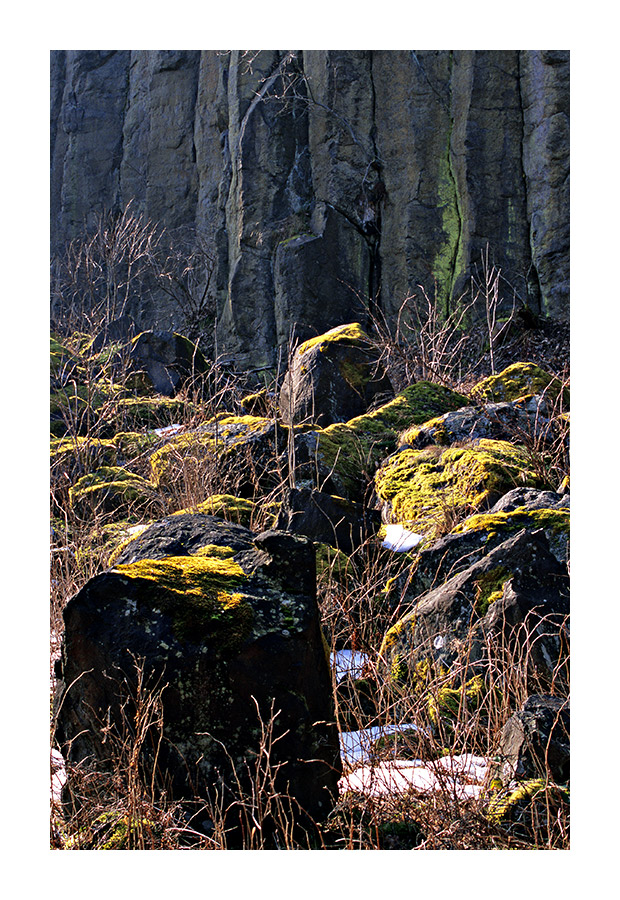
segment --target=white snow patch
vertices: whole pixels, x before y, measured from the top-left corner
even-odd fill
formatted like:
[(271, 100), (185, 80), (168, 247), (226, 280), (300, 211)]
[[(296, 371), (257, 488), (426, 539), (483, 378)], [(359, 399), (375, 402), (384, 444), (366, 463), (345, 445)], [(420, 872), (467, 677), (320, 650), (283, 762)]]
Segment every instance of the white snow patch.
[(167, 426), (152, 430), (152, 434), (153, 433), (160, 437), (171, 437), (179, 433), (185, 427), (181, 424), (175, 424), (177, 423)]
[(404, 528), (401, 524), (386, 525), (386, 534), (381, 546), (384, 548), (392, 550), (396, 552), (405, 552), (409, 551), (419, 544), (424, 539), (423, 535), (417, 534)]
[(383, 762), (375, 766), (361, 766), (339, 780), (339, 792), (355, 792), (370, 796), (377, 796), (394, 793), (405, 793), (410, 790), (426, 793), (441, 791), (448, 791), (460, 799), (477, 798), (482, 792), (490, 760), (465, 754), (461, 756), (447, 757), (429, 762), (418, 760), (396, 760)]
[(67, 779), (64, 759), (58, 750), (51, 748), (51, 768), (52, 772), (51, 783), (51, 798), (53, 803), (61, 803), (62, 790)]
[(363, 652), (344, 649), (331, 654), (331, 665), (335, 670), (337, 682), (341, 681), (345, 675), (350, 674), (352, 678), (357, 678), (361, 676), (365, 664), (367, 660), (367, 656)]
[(352, 764), (370, 756), (373, 745), (380, 737), (408, 730), (417, 730), (418, 726), (412, 723), (407, 724), (378, 726), (356, 731), (340, 732), (340, 750), (343, 761), (348, 764)]

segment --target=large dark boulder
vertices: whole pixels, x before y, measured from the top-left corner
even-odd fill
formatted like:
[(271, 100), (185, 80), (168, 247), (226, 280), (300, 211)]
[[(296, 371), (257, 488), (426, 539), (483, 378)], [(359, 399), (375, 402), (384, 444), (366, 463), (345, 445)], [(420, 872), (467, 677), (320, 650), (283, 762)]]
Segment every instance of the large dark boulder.
[(295, 424), (311, 423), (324, 427), (337, 422), (345, 422), (366, 412), (369, 406), (376, 398), (389, 399), (393, 394), (392, 387), (380, 362), (379, 355), (373, 348), (368, 337), (357, 322), (339, 326), (302, 344), (293, 355), (280, 395), (280, 406), (285, 419)]
[(569, 610), (569, 582), (567, 570), (551, 552), (543, 530), (529, 532), (524, 529), (503, 542), (467, 568), (420, 597), (409, 612), (386, 633), (381, 650), (381, 657), (396, 680), (408, 684), (415, 682), (422, 667), (426, 670), (452, 672), (457, 682), (465, 682), (479, 672), (485, 675), (496, 668), (511, 670), (520, 682), (520, 690), (525, 685), (536, 686), (535, 691), (562, 684), (566, 677), (567, 625)]
[(121, 558), (130, 559), (95, 577), (67, 604), (64, 614), (65, 627), (56, 704), (58, 712), (57, 739), (68, 761), (109, 766), (113, 735), (123, 737), (123, 724), (137, 690), (137, 662), (144, 671), (144, 685), (162, 685), (163, 741), (143, 745), (143, 764), (155, 771), (156, 782), (174, 799), (218, 798), (233, 803), (226, 822), (239, 825), (240, 807), (235, 805), (237, 776), (242, 789), (251, 792), (249, 773), (259, 757), (264, 728), (275, 714), (269, 763), (277, 792), (291, 797), (301, 823), (327, 816), (337, 795), (340, 761), (331, 690), (329, 659), (321, 631), (315, 592), (315, 559), (312, 544), (303, 538), (272, 531), (259, 535), (207, 516), (181, 516), (167, 520), (157, 536), (157, 525), (145, 532)]

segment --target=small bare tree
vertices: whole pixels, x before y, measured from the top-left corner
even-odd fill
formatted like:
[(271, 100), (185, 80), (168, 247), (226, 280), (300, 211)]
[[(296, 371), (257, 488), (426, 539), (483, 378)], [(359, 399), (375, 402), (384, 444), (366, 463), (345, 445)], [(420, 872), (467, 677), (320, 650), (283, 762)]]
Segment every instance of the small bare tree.
[(485, 249), (481, 253), (481, 275), (476, 271), (471, 280), (472, 297), (475, 297), (475, 302), (482, 298), (484, 305), (488, 343), (489, 362), (492, 376), (496, 374), (495, 357), (495, 348), (506, 335), (515, 316), (517, 296), (513, 287), (512, 309), (507, 317), (502, 321), (498, 323), (498, 313), (503, 299), (500, 294), (501, 269), (489, 261), (489, 246), (487, 242)]
[(89, 234), (74, 239), (68, 246), (64, 257), (55, 261), (52, 286), (54, 318), (70, 329), (73, 323), (78, 330), (91, 332), (124, 315), (130, 310), (132, 300), (140, 297), (144, 290), (144, 283), (151, 275), (152, 261), (162, 237), (162, 230), (134, 209), (134, 204), (131, 200), (119, 213), (107, 212), (100, 215), (93, 230)]
[(157, 247), (154, 247), (149, 262), (158, 287), (171, 299), (183, 318), (181, 327), (184, 334), (192, 340), (196, 340), (212, 330), (215, 320), (215, 304), (210, 290), (215, 266), (215, 257), (210, 244), (205, 235), (190, 227), (185, 226), (171, 231), (164, 231)]

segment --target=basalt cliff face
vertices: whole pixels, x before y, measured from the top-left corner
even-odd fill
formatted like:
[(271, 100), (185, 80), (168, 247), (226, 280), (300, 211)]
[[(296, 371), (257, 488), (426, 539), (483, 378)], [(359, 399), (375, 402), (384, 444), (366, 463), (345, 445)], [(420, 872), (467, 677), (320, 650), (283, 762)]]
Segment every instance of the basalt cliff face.
[[(449, 305), (465, 288), (486, 244), (504, 277), (532, 313), (567, 320), (569, 309), (569, 51), (69, 51), (51, 53), (51, 203), (52, 249), (56, 252), (104, 210), (120, 209), (131, 200), (150, 219), (172, 229), (186, 224), (195, 228), (210, 242), (216, 262), (211, 287), (217, 307), (218, 347), (241, 367), (274, 365), (278, 347), (286, 346), (292, 325), (302, 340), (345, 322), (365, 322), (368, 304), (393, 321), (403, 300), (421, 284)], [(173, 312), (163, 302), (133, 312), (142, 325), (175, 325)]]

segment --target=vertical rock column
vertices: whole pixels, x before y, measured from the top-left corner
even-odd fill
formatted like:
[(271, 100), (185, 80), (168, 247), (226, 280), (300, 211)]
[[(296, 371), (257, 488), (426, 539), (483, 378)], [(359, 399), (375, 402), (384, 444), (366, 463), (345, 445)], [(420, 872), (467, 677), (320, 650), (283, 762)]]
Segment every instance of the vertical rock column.
[(527, 211), (530, 224), (531, 255), (540, 281), (543, 314), (556, 318), (569, 319), (569, 284), (570, 272), (569, 259), (570, 237), (569, 154), (569, 51), (521, 51), (520, 56), (521, 85), (524, 125), (523, 158), (527, 192)]
[(307, 167), (307, 132), (304, 100), (287, 91), (296, 75), (296, 58), (288, 51), (261, 51), (251, 58), (232, 50), (228, 70), (228, 114), (227, 151), (230, 155), (230, 184), (226, 206), (226, 227), (228, 238), (228, 292), (219, 314), (218, 329), (225, 352), (229, 352), (239, 366), (269, 366), (274, 364), (277, 341), (274, 302), (273, 259), (278, 242), (308, 228), (310, 194)]
[[(52, 55), (52, 75), (62, 79), (62, 103), (56, 123), (52, 165), (51, 197), (52, 201), (52, 246), (82, 233), (85, 225), (92, 226), (97, 215), (119, 204), (119, 168), (123, 153), (123, 116), (127, 95), (130, 51), (71, 51), (58, 51)], [(57, 80), (53, 85), (57, 106), (60, 86)]]

